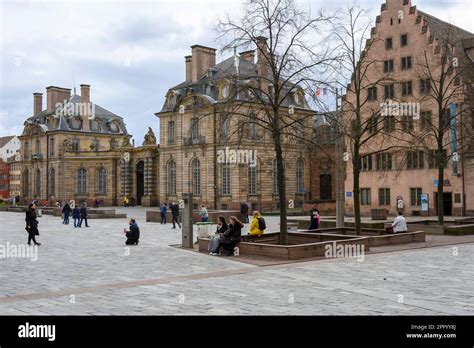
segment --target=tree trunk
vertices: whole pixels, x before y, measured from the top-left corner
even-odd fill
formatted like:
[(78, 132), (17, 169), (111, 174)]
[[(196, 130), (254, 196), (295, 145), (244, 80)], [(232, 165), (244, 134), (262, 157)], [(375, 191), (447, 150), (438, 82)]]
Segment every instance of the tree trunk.
[(278, 191), (280, 199), (280, 245), (287, 245), (287, 207), (286, 192), (285, 171), (284, 167), (282, 150), (281, 141), (281, 135), (278, 131), (274, 131), (275, 149), (277, 165), (277, 179)]
[(360, 173), (359, 162), (360, 162), (358, 150), (358, 146), (355, 146), (354, 156), (353, 163), (353, 198), (354, 202), (355, 230), (356, 235), (361, 235), (361, 221), (360, 200), (360, 181), (359, 183)]

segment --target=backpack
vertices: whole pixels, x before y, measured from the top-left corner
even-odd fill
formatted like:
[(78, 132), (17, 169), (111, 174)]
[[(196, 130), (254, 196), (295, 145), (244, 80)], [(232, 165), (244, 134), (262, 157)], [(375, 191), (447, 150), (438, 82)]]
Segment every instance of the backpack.
[(259, 217), (261, 218), (258, 218), (258, 225), (260, 230), (264, 231), (266, 228), (266, 223), (263, 217)]

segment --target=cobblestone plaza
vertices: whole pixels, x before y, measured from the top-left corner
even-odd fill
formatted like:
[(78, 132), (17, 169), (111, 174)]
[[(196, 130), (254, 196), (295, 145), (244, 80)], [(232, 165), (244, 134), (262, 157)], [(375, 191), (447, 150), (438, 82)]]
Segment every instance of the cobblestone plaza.
[[(474, 243), (463, 243), (429, 248), (413, 249), (366, 255), (362, 262), (355, 259), (333, 259), (259, 266), (239, 261), (238, 257), (216, 257), (175, 247), (181, 242), (181, 229), (171, 229), (171, 224), (146, 223), (144, 208), (117, 208), (138, 220), (141, 231), (140, 245), (126, 248), (122, 231), (127, 225), (127, 219), (90, 220), (90, 228), (74, 228), (72, 224), (63, 226), (60, 218), (44, 215), (40, 219), (40, 243), (37, 262), (24, 258), (0, 258), (0, 313), (4, 315), (474, 315), (474, 269)], [(23, 214), (0, 212), (0, 245), (26, 245)], [(278, 226), (279, 217), (267, 217), (269, 230), (273, 230)]]

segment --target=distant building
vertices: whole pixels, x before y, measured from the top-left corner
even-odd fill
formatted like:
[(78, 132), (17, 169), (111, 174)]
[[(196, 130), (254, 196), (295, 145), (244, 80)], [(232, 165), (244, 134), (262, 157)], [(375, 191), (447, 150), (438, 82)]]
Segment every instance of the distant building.
[(7, 200), (9, 197), (9, 184), (10, 165), (2, 160), (0, 158), (0, 199), (3, 200)]
[(130, 136), (121, 117), (90, 101), (90, 86), (83, 84), (81, 88), (81, 95), (71, 94), (71, 89), (52, 86), (46, 88), (47, 92), (46, 110), (42, 106), (42, 93), (34, 93), (34, 106), (33, 115), (25, 120), (23, 133), (19, 138), (21, 142), (21, 193), (22, 203), (26, 203), (34, 199), (41, 201), (68, 201), (73, 198), (78, 202), (90, 202), (95, 198), (103, 200), (105, 204), (116, 204), (118, 195), (117, 169), (121, 154), (120, 149), (124, 147), (130, 147), (129, 141)]
[[(257, 52), (250, 50), (228, 58), (216, 64), (216, 49), (197, 45), (192, 46), (192, 55), (185, 57), (186, 80), (168, 90), (163, 108), (155, 115), (160, 118), (159, 200), (163, 202), (175, 201), (181, 198), (184, 192), (193, 192), (196, 207), (200, 202), (217, 209), (240, 209), (241, 202), (250, 202), (254, 208), (269, 211), (289, 202), (280, 202), (277, 181), (278, 174), (276, 166), (274, 145), (270, 132), (258, 124), (258, 118), (263, 116), (253, 105), (251, 88), (266, 71), (263, 55), (267, 48), (266, 39), (261, 38)], [(290, 136), (285, 136), (283, 143), (287, 197), (298, 206), (309, 199), (310, 174), (309, 147)], [(298, 86), (289, 91), (281, 107), (282, 112), (287, 114), (290, 104), (294, 107), (299, 139), (311, 138), (313, 112), (307, 104), (303, 89)], [(255, 158), (254, 166), (245, 161), (246, 154)], [(243, 114), (249, 113), (255, 117), (254, 122)], [(238, 104), (239, 112), (228, 111)], [(237, 158), (244, 157), (244, 161), (232, 160)], [(238, 95), (237, 99), (231, 99), (231, 95)]]
[(0, 158), (4, 161), (6, 161), (11, 157), (19, 153), (20, 151), (20, 141), (17, 136), (7, 136), (3, 137), (0, 137)]
[(17, 155), (13, 156), (7, 161), (10, 166), (9, 179), (9, 196), (14, 197), (18, 200), (21, 195), (21, 168), (20, 157), (18, 153)]
[[(374, 117), (368, 131), (378, 135), (369, 140), (361, 150), (362, 159), (359, 164), (361, 170), (360, 179), (360, 189), (361, 211), (362, 215), (370, 215), (372, 208), (387, 208), (390, 214), (395, 215), (400, 206), (406, 215), (437, 215), (437, 186), (438, 172), (435, 162), (436, 147), (427, 136), (424, 140), (427, 145), (424, 150), (387, 151), (380, 153), (364, 156), (364, 154), (381, 148), (383, 140), (379, 134), (398, 134), (400, 139), (405, 139), (408, 132), (422, 134), (432, 123), (437, 124), (439, 117), (437, 106), (432, 99), (426, 96), (432, 93), (431, 86), (439, 82), (429, 80), (419, 63), (426, 51), (428, 62), (439, 62), (443, 53), (442, 40), (449, 35), (452, 40), (450, 55), (458, 59), (459, 69), (473, 63), (474, 53), (474, 34), (468, 31), (451, 25), (420, 10), (408, 0), (387, 0), (382, 6), (371, 34), (372, 45), (368, 51), (366, 61), (378, 63), (368, 66), (365, 84), (370, 87), (363, 91), (363, 123)], [(451, 159), (444, 173), (444, 215), (461, 215), (464, 209), (468, 213), (474, 213), (474, 162), (472, 148), (464, 152), (456, 164)], [(446, 105), (447, 109), (453, 103), (459, 116), (467, 123), (474, 121), (474, 112), (461, 112), (472, 108), (473, 76), (474, 69), (470, 67), (460, 80), (450, 82), (450, 86), (464, 86), (464, 95), (454, 95)], [(411, 116), (397, 118), (395, 123), (392, 116), (387, 116), (380, 124), (374, 114), (381, 108), (380, 104), (388, 101), (420, 104), (420, 117), (416, 120)], [(345, 186), (346, 196), (346, 213), (354, 214), (352, 163), (348, 161)], [(446, 134), (446, 145), (443, 150), (451, 157), (456, 148), (461, 148), (458, 138), (462, 132), (460, 125), (457, 129), (451, 128)], [(422, 211), (422, 198), (428, 194), (427, 211)], [(355, 94), (349, 90), (345, 97), (347, 101), (354, 100)], [(397, 207), (397, 198), (401, 198), (404, 204)], [(440, 69), (440, 63), (433, 69)]]

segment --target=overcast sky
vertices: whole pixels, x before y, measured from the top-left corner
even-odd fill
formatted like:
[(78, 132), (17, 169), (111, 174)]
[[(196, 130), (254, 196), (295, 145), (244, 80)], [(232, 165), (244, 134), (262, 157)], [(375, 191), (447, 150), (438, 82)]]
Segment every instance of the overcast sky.
[[(147, 127), (151, 126), (158, 136), (158, 120), (153, 114), (161, 109), (167, 89), (183, 81), (185, 72), (184, 56), (190, 54), (190, 45), (199, 44), (219, 48), (215, 40), (214, 24), (227, 13), (237, 15), (245, 1), (232, 0), (146, 1), (87, 0), (55, 1), (18, 1), (0, 0), (0, 48), (0, 136), (21, 134), (24, 120), (32, 114), (33, 106), (32, 92), (42, 92), (44, 104), (46, 99), (45, 87), (52, 85), (73, 89), (73, 75), (78, 92), (82, 83), (90, 84), (92, 101), (123, 117), (129, 132), (134, 135), (137, 145), (142, 143)], [(413, 4), (421, 10), (473, 32), (474, 0), (412, 0)], [(302, 4), (316, 10), (322, 7), (330, 11), (346, 6), (346, 0), (299, 0)], [(362, 0), (358, 2), (375, 16), (379, 13), (382, 1)], [(223, 58), (218, 51), (217, 62)]]

